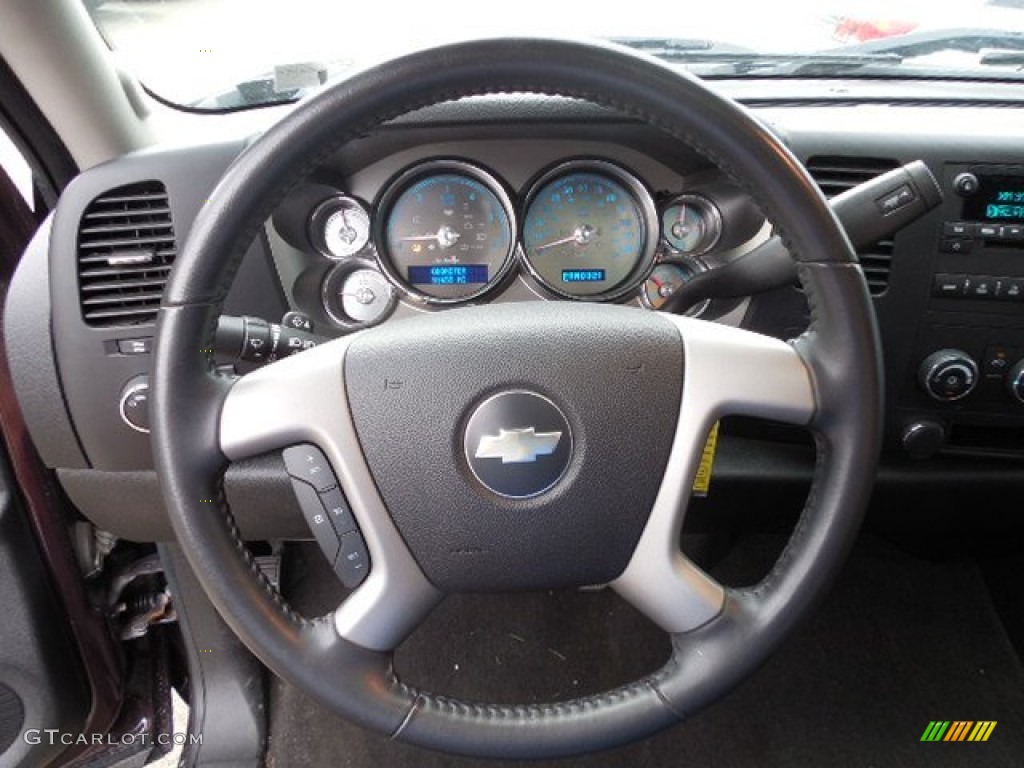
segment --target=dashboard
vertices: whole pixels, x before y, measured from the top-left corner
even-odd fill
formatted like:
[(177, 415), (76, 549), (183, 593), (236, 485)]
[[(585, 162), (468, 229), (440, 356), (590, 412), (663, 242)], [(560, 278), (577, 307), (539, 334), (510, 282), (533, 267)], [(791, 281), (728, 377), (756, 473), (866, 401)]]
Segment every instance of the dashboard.
[[(521, 140), (505, 142), (481, 141), (421, 148), (399, 158), (388, 158), (352, 174), (329, 168), (288, 195), (271, 219), (272, 251), (289, 288), (292, 304), (328, 335), (354, 331), (412, 312), (439, 311), (464, 304), (527, 300), (612, 301), (659, 309), (677, 286), (746, 252), (764, 237), (765, 220), (755, 204), (721, 174), (708, 169), (674, 170), (616, 145), (593, 143), (586, 155), (562, 156), (582, 146), (556, 141)], [(689, 310), (693, 315), (721, 315), (733, 307), (702, 302)]]
[[(355, 140), (321, 162), (300, 186), (286, 192), (249, 247), (223, 311), (332, 338), (400, 318), (476, 303), (555, 301), (599, 301), (638, 305), (655, 312), (680, 284), (738, 258), (771, 236), (771, 224), (741, 186), (695, 152), (652, 129), (596, 107), (565, 99), (517, 96), (470, 99), (420, 111)], [(828, 197), (915, 159), (925, 161), (945, 195), (940, 206), (903, 230), (860, 251), (882, 333), (886, 378), (886, 466), (912, 466), (924, 475), (939, 462), (1024, 459), (1024, 152), (1016, 110), (941, 103), (860, 102), (852, 98), (839, 105), (797, 100), (754, 104), (755, 114), (788, 144)], [(17, 394), (35, 443), (73, 502), (100, 527), (131, 539), (170, 538), (150, 457), (145, 410), (154, 325), (163, 285), (200, 206), (216, 197), (216, 180), (247, 143), (240, 139), (149, 150), (91, 169), (76, 178), (22, 260), (8, 297), (6, 328)], [(233, 467), (227, 480), (244, 532), (252, 537), (308, 536), (277, 456)], [(798, 284), (743, 298), (702, 301), (690, 313), (785, 339), (806, 329), (809, 309)], [(766, 445), (800, 445), (807, 436), (754, 425), (752, 434)], [(225, 359), (220, 363), (242, 374), (261, 358)]]

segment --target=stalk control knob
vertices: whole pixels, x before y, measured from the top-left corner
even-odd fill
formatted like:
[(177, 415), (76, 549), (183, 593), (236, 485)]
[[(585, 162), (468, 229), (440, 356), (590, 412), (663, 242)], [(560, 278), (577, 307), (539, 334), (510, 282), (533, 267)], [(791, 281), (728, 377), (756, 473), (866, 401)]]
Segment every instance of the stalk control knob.
[(946, 402), (960, 400), (972, 392), (977, 384), (978, 378), (978, 365), (966, 352), (954, 349), (944, 349), (933, 353), (924, 360), (919, 369), (918, 380), (921, 387), (935, 400)]

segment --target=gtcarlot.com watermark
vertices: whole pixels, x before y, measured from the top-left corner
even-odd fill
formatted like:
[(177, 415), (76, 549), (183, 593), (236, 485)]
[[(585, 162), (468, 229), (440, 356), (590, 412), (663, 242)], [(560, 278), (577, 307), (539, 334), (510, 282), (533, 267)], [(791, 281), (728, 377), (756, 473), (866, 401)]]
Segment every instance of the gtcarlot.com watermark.
[(152, 746), (156, 745), (165, 746), (203, 745), (203, 734), (172, 733), (112, 734), (76, 734), (64, 732), (57, 729), (29, 729), (23, 735), (24, 740), (28, 745), (97, 746), (126, 746), (131, 745)]

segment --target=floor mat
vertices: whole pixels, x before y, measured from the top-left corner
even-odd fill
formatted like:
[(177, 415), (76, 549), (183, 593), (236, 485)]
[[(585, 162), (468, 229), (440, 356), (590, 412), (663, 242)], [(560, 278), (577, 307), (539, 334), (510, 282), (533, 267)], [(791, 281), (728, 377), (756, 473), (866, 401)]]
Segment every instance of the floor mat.
[[(976, 565), (970, 561), (934, 563), (909, 556), (878, 541), (862, 541), (826, 604), (754, 677), (710, 709), (655, 738), (601, 755), (543, 763), (562, 768), (626, 766), (746, 766), (792, 768), (801, 766), (998, 768), (1024, 765), (1024, 672), (998, 620)], [(527, 702), (577, 695), (623, 682), (657, 668), (667, 655), (666, 638), (610, 592), (461, 597), (448, 601), (403, 648), (395, 664), (408, 681), (460, 696)], [(448, 757), (388, 741), (327, 714), (292, 687), (274, 679), (271, 698), (268, 766), (304, 766), (496, 768), (507, 763)], [(339, 599), (325, 587), (331, 574), (313, 559), (294, 568), (286, 586), (296, 607), (310, 614), (324, 611)], [(765, 570), (778, 540), (754, 537), (733, 549), (712, 571), (728, 584), (741, 584)], [(920, 742), (927, 725), (933, 721), (997, 721), (986, 743)]]

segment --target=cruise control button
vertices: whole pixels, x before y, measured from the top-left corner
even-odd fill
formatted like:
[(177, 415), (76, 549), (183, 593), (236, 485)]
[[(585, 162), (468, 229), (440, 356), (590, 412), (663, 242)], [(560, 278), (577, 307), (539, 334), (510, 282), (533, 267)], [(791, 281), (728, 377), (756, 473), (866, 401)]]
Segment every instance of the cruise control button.
[(341, 537), (341, 547), (334, 564), (334, 570), (339, 579), (346, 588), (353, 589), (361, 584), (369, 570), (369, 555), (364, 541), (360, 533), (352, 532)]
[(293, 489), (304, 516), (317, 542), (330, 562), (335, 562), (341, 547), (341, 542), (328, 513), (321, 503), (320, 498), (316, 491), (308, 484), (293, 478), (292, 483)]
[(967, 276), (960, 274), (939, 274), (935, 276), (933, 286), (933, 295), (937, 297), (959, 298), (963, 296), (965, 292), (967, 280)]
[(326, 458), (318, 448), (309, 444), (303, 444), (285, 449), (282, 454), (288, 474), (295, 478), (309, 483), (319, 492), (326, 491), (336, 486), (337, 482), (330, 466)]
[(320, 494), (320, 499), (330, 518), (337, 533), (341, 535), (357, 530), (356, 522), (344, 496), (340, 489), (335, 488)]

